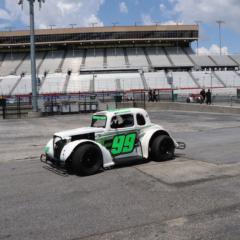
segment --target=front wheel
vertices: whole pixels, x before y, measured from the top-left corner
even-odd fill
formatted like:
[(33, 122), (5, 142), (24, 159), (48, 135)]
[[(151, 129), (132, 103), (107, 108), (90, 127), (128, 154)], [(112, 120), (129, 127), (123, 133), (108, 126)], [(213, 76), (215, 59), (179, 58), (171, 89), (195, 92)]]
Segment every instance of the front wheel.
[(164, 161), (172, 159), (174, 157), (175, 145), (171, 137), (170, 137), (166, 135), (159, 135), (161, 136), (157, 136), (153, 141), (151, 145), (150, 158), (155, 161)]
[(72, 168), (77, 174), (84, 175), (91, 175), (96, 173), (99, 171), (103, 164), (102, 154), (100, 149), (95, 145), (87, 143), (79, 147), (78, 148), (73, 154), (72, 159)]

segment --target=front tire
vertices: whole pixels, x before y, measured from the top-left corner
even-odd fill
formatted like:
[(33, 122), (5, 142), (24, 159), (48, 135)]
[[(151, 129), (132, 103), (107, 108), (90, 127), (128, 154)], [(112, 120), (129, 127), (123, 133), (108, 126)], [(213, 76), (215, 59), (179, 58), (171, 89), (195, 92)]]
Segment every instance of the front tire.
[(174, 156), (175, 149), (175, 145), (171, 137), (170, 137), (166, 135), (159, 135), (161, 136), (157, 136), (153, 141), (151, 145), (151, 149), (150, 156), (151, 160), (158, 161), (164, 161), (172, 159)]
[(98, 172), (103, 165), (103, 162), (102, 155), (101, 151), (96, 145), (88, 143), (78, 147), (76, 151), (73, 153), (72, 160), (72, 167), (73, 171), (80, 175), (92, 175)]

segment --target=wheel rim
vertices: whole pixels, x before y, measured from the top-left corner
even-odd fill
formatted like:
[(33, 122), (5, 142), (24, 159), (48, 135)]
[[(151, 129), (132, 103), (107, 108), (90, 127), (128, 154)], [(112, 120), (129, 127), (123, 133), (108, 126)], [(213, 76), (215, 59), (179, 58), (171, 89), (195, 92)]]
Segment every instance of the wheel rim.
[(173, 144), (171, 140), (167, 139), (163, 140), (163, 141), (160, 146), (160, 153), (164, 155), (166, 154), (168, 155), (172, 155), (173, 151)]
[(84, 167), (89, 169), (90, 168), (94, 167), (97, 163), (97, 154), (96, 154), (89, 152), (84, 154), (82, 163)]

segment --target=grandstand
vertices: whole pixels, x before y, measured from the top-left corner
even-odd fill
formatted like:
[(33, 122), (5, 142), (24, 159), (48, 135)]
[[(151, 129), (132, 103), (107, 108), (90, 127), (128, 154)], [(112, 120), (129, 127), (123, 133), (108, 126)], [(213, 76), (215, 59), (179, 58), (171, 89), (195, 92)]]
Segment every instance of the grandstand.
[[(240, 87), (240, 76), (239, 71), (240, 55), (208, 56), (197, 56), (190, 45), (198, 39), (198, 25), (164, 26), (157, 26), (126, 26), (61, 29), (41, 30), (36, 30), (36, 65), (38, 77), (38, 84), (39, 94), (68, 94), (77, 93), (130, 91), (154, 89), (164, 90), (177, 89), (179, 94), (183, 93), (197, 91), (201, 88), (207, 88), (224, 89)], [(0, 32), (0, 94), (8, 96), (13, 95), (29, 95), (31, 91), (31, 71), (29, 47), (29, 31), (13, 31), (11, 32)], [(174, 80), (172, 86), (168, 84), (167, 75), (170, 71)]]

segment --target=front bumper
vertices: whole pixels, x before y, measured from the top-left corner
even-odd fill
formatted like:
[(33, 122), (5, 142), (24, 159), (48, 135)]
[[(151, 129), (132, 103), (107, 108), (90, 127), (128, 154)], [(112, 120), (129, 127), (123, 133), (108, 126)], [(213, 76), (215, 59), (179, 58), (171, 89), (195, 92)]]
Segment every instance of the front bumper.
[(40, 161), (46, 164), (51, 165), (57, 166), (60, 167), (64, 167), (65, 165), (65, 163), (60, 161), (59, 159), (53, 158), (46, 154), (42, 154), (40, 157)]

